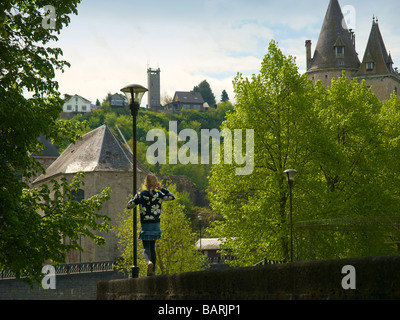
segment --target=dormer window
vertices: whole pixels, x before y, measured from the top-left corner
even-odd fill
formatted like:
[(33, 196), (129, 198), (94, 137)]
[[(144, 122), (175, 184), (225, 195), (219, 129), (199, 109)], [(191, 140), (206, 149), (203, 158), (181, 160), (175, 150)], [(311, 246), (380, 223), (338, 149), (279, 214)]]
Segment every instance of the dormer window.
[(345, 47), (343, 46), (336, 46), (335, 49), (336, 54), (336, 58), (343, 58), (344, 56), (345, 51)]
[(366, 62), (366, 71), (370, 72), (373, 71), (374, 67), (374, 62)]

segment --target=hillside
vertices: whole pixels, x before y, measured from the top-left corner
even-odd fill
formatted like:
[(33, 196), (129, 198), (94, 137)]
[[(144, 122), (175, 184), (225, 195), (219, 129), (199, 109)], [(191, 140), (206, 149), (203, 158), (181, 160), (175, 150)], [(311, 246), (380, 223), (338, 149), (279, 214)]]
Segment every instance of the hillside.
[[(156, 174), (167, 175), (186, 175), (201, 189), (205, 189), (208, 185), (208, 181), (207, 177), (211, 168), (211, 164), (195, 164), (169, 163), (167, 158), (167, 164), (150, 164), (146, 158), (146, 153), (149, 147), (158, 140), (146, 141), (146, 137), (148, 132), (153, 129), (160, 129), (165, 133), (167, 146), (167, 151), (169, 151), (169, 134), (170, 130), (169, 125), (171, 121), (176, 123), (178, 134), (181, 130), (188, 129), (192, 129), (196, 131), (198, 137), (200, 137), (201, 129), (219, 129), (227, 113), (233, 111), (233, 105), (228, 101), (219, 103), (215, 109), (213, 108), (206, 112), (201, 112), (193, 110), (183, 110), (178, 113), (172, 113), (156, 112), (141, 108), (137, 120), (138, 159), (150, 170)], [(108, 102), (104, 102), (101, 106), (93, 111), (84, 115), (79, 114), (72, 118), (72, 121), (87, 122), (86, 133), (106, 123), (120, 139), (123, 144), (124, 140), (117, 129), (118, 128), (132, 150), (132, 117), (128, 107), (122, 108), (111, 108)], [(178, 143), (178, 148), (185, 144), (185, 140)], [(67, 146), (60, 146), (61, 153)], [(200, 144), (199, 146), (199, 156), (200, 154)]]

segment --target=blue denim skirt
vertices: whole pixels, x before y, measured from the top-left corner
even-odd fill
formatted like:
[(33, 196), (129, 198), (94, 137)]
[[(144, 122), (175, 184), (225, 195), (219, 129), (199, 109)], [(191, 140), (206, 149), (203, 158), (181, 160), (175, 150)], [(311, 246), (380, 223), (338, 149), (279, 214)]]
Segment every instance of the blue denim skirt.
[(142, 223), (139, 238), (141, 240), (157, 240), (161, 238), (161, 235), (160, 222), (153, 222), (149, 223)]

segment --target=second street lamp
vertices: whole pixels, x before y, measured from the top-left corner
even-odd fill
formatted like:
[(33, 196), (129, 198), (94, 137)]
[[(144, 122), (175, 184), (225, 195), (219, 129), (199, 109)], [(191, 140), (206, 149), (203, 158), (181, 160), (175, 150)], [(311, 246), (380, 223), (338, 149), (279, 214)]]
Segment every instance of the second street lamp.
[(293, 169), (289, 169), (284, 171), (285, 176), (287, 180), (289, 188), (290, 208), (290, 261), (293, 262), (293, 236), (292, 231), (293, 227), (292, 220), (292, 189), (294, 181), (294, 179), (297, 173), (297, 171)]
[[(120, 91), (124, 92), (127, 98), (131, 112), (133, 120), (133, 148), (132, 154), (133, 186), (133, 198), (137, 192), (137, 164), (136, 131), (136, 121), (141, 101), (144, 95), (148, 90), (144, 87), (140, 85), (136, 84), (132, 84), (124, 87)], [(139, 268), (137, 264), (137, 211), (136, 206), (132, 209), (133, 211), (133, 259), (132, 274), (132, 278), (138, 278), (139, 274)]]

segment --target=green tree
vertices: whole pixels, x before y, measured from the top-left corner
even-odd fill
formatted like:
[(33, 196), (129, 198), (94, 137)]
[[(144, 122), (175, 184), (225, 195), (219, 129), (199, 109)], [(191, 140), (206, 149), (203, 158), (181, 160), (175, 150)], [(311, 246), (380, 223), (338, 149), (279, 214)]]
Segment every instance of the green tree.
[(221, 102), (225, 102), (229, 101), (229, 97), (226, 91), (227, 90), (223, 90), (221, 96)]
[(216, 103), (215, 97), (209, 84), (206, 80), (203, 80), (199, 85), (194, 87), (193, 91), (196, 92), (200, 92), (204, 100), (204, 101), (208, 103), (210, 107), (214, 107), (214, 106)]
[[(185, 213), (185, 204), (189, 201), (187, 195), (177, 192), (174, 184), (167, 187), (176, 197), (176, 201), (163, 202), (161, 216), (161, 225), (162, 235), (161, 239), (156, 242), (157, 260), (156, 267), (156, 274), (167, 274), (202, 270), (205, 268), (203, 256), (196, 247), (198, 236), (192, 232), (190, 222)], [(119, 269), (125, 272), (130, 272), (133, 261), (132, 254), (132, 246), (133, 242), (132, 235), (133, 230), (132, 225), (132, 210), (126, 209), (121, 215), (115, 230), (119, 240), (119, 247), (122, 254), (122, 258), (119, 264)], [(141, 276), (145, 275), (146, 268), (146, 264), (143, 253), (142, 241), (138, 241), (138, 263)], [(138, 220), (138, 233), (137, 238), (140, 230), (140, 223)]]
[(300, 76), (293, 57), (285, 57), (274, 42), (270, 42), (269, 50), (263, 61), (260, 73), (252, 76), (251, 81), (239, 74), (233, 82), (237, 100), (234, 113), (229, 113), (223, 127), (230, 130), (239, 129), (254, 129), (255, 149), (255, 171), (249, 176), (238, 176), (235, 172), (236, 164), (228, 164), (214, 165), (211, 173), (209, 194), (212, 208), (225, 219), (214, 224), (211, 234), (225, 239), (225, 247), (235, 249), (239, 264), (246, 265), (257, 262), (266, 256), (270, 259), (277, 260), (289, 259), (288, 216), (288, 190), (283, 175), (283, 170), (293, 167), (299, 170), (307, 164), (308, 141), (315, 126), (309, 124), (313, 121), (312, 108), (312, 85), (305, 75)]
[[(315, 110), (321, 123), (319, 133), (315, 141), (315, 151), (311, 160), (315, 165), (315, 180), (322, 184), (311, 193), (316, 196), (306, 198), (308, 202), (314, 204), (312, 211), (321, 218), (332, 219), (338, 225), (333, 225), (331, 231), (324, 233), (319, 230), (318, 250), (303, 250), (304, 254), (311, 253), (310, 258), (339, 258), (394, 253), (393, 246), (387, 244), (396, 236), (398, 240), (399, 234), (380, 229), (379, 221), (387, 223), (386, 217), (396, 215), (399, 199), (396, 191), (398, 187), (393, 182), (398, 182), (391, 170), (399, 165), (399, 149), (391, 146), (394, 137), (400, 137), (400, 132), (387, 124), (400, 124), (398, 113), (398, 99), (394, 97), (383, 105), (364, 83), (360, 85), (356, 79), (349, 82), (344, 73), (339, 79), (333, 81), (330, 87), (321, 93), (320, 98), (315, 104)], [(371, 221), (375, 221), (375, 226), (371, 226)], [(318, 234), (314, 231), (313, 238)]]
[[(399, 107), (399, 98), (394, 96), (391, 100), (382, 105), (370, 89), (354, 80), (350, 82), (345, 75), (334, 81), (327, 90), (317, 83), (314, 87), (305, 75), (301, 76), (292, 57), (285, 57), (275, 43), (271, 42), (259, 74), (253, 76), (250, 80), (239, 75), (234, 82), (237, 104), (234, 112), (228, 114), (223, 126), (229, 129), (255, 129), (255, 168), (253, 174), (248, 176), (235, 176), (235, 165), (214, 165), (211, 173), (209, 193), (212, 208), (224, 218), (215, 223), (210, 230), (213, 235), (225, 239), (224, 247), (232, 248), (239, 259), (236, 263), (240, 265), (250, 265), (266, 257), (273, 260), (289, 260), (289, 220), (288, 187), (282, 174), (285, 169), (295, 168), (299, 173), (294, 186), (293, 220), (295, 235), (295, 254), (300, 251), (302, 259), (342, 258), (378, 254), (398, 253), (398, 247), (387, 242), (397, 242), (400, 234), (396, 229), (371, 228), (371, 221), (382, 221), (399, 216), (396, 209), (399, 205), (398, 178), (393, 175), (399, 164), (400, 155), (397, 141), (400, 136)], [(315, 233), (311, 228), (296, 229), (299, 221), (313, 221), (325, 226)]]
[[(63, 102), (58, 91), (58, 84), (54, 79), (56, 70), (62, 70), (70, 64), (58, 58), (63, 54), (60, 48), (50, 48), (49, 43), (56, 40), (62, 28), (70, 22), (69, 14), (76, 13), (79, 0), (72, 0), (53, 2), (50, 12), (43, 13), (44, 1), (34, 0), (13, 0), (0, 3), (0, 166), (0, 265), (0, 269), (11, 269), (19, 278), (24, 274), (26, 282), (40, 281), (41, 264), (48, 260), (59, 263), (64, 261), (65, 252), (68, 248), (59, 243), (65, 235), (73, 240), (73, 248), (78, 247), (74, 239), (80, 235), (92, 236), (90, 230), (103, 229), (103, 224), (94, 220), (99, 217), (94, 213), (99, 206), (99, 201), (106, 201), (107, 195), (103, 194), (81, 206), (69, 200), (69, 191), (77, 185), (76, 180), (71, 187), (63, 182), (60, 186), (54, 183), (55, 192), (61, 196), (57, 199), (51, 200), (48, 189), (44, 187), (38, 190), (28, 190), (26, 182), (31, 178), (34, 172), (44, 172), (43, 166), (29, 155), (33, 153), (40, 154), (43, 147), (37, 140), (41, 133), (56, 144), (70, 143), (78, 139), (85, 126), (82, 122), (73, 122), (59, 119)], [(48, 19), (54, 14), (54, 19)]]

